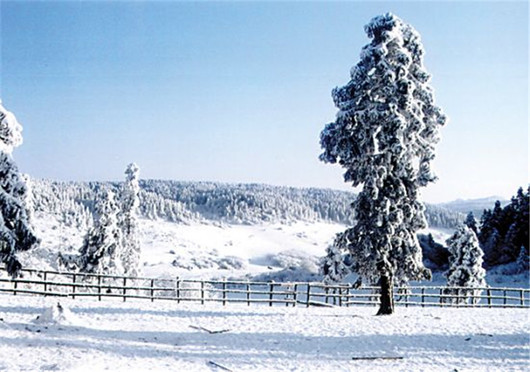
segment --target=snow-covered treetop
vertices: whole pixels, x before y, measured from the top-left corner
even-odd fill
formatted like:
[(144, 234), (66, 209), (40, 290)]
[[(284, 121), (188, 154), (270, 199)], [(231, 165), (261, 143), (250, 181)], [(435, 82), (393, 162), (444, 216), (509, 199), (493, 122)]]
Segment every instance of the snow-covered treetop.
[(0, 99), (0, 151), (2, 151), (9, 154), (12, 153), (13, 149), (21, 145), (23, 140), (22, 137), (22, 127), (12, 113), (5, 109)]
[(134, 163), (130, 163), (127, 167), (125, 171), (126, 177), (126, 181), (138, 180), (139, 179), (139, 175), (140, 169), (138, 165)]
[[(341, 164), (348, 169), (344, 176), (347, 182), (351, 181), (355, 187), (364, 182), (368, 176), (364, 170), (378, 165), (385, 155), (408, 158), (418, 158), (415, 168), (419, 185), (424, 186), (435, 179), (429, 165), (434, 156), (434, 146), (439, 140), (438, 128), (448, 120), (440, 108), (435, 106), (433, 90), (428, 84), (430, 76), (422, 65), (424, 52), (420, 37), (416, 30), (391, 13), (387, 13), (372, 19), (365, 27), (366, 34), (373, 40), (362, 49), (360, 61), (351, 70), (351, 79), (345, 86), (335, 88), (332, 93), (334, 102), (339, 110), (336, 122), (328, 125), (321, 134), (321, 144), (325, 152), (319, 157), (325, 162)], [(393, 139), (389, 141), (389, 134)]]

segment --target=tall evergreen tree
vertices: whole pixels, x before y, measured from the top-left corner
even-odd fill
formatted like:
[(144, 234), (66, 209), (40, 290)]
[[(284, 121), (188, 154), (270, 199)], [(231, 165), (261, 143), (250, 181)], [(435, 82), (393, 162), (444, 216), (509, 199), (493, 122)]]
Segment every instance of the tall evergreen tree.
[(332, 93), (335, 104), (339, 110), (335, 121), (327, 125), (321, 134), (320, 142), (324, 151), (320, 157), (323, 162), (338, 163), (346, 169), (344, 179), (355, 187), (362, 185), (362, 189), (353, 205), (357, 222), (336, 239), (335, 243), (340, 251), (349, 251), (356, 264), (356, 272), (367, 281), (381, 283), (381, 304), (378, 314), (393, 314), (393, 283), (430, 277), (430, 272), (423, 266), (421, 251), (416, 235), (417, 230), (425, 227), (424, 206), (418, 200), (419, 189), (436, 180), (430, 168), (435, 155), (435, 145), (439, 139), (439, 127), (445, 124), (446, 118), (439, 107), (434, 104), (434, 94), (428, 83), (430, 76), (423, 67), (423, 49), (419, 35), (415, 29), (394, 15), (389, 13), (373, 18), (364, 28), (371, 42), (362, 49), (360, 62), (351, 70), (351, 80), (343, 87), (334, 89)]
[(119, 214), (119, 223), (122, 234), (122, 263), (125, 274), (131, 276), (138, 276), (140, 268), (140, 259), (141, 249), (138, 234), (138, 219), (139, 193), (140, 189), (139, 184), (139, 168), (136, 164), (132, 163), (127, 166), (125, 173), (126, 177), (121, 193), (121, 210)]
[(80, 250), (77, 265), (81, 272), (101, 274), (119, 275), (123, 273), (123, 268), (121, 262), (121, 231), (118, 226), (117, 217), (118, 208), (113, 191), (103, 187), (98, 193), (96, 201), (94, 219), (94, 225), (89, 230), (84, 239), (83, 244)]
[(22, 127), (18, 122), (13, 114), (5, 109), (0, 100), (0, 262), (4, 263), (9, 274), (16, 277), (22, 266), (16, 255), (16, 252), (29, 250), (39, 244), (39, 240), (35, 235), (29, 223), (29, 216), (25, 202), (27, 191), (25, 183), (12, 157), (12, 150), (22, 143)]
[(467, 303), (471, 295), (478, 296), (482, 290), (476, 288), (484, 287), (486, 284), (485, 277), (486, 273), (482, 266), (484, 254), (480, 247), (475, 233), (467, 225), (463, 225), (446, 241), (450, 254), (449, 261), (450, 267), (446, 274), (448, 287), (467, 287), (470, 289), (450, 289), (446, 290), (446, 294), (450, 293), (458, 297), (451, 299), (455, 302), (462, 302)]

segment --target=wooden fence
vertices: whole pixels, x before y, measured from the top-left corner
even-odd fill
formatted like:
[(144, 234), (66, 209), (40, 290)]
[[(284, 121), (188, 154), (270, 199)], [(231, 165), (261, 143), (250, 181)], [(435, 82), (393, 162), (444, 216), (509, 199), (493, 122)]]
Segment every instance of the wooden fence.
[[(0, 293), (67, 297), (75, 299), (88, 297), (109, 300), (126, 301), (130, 299), (159, 300), (169, 300), (179, 302), (218, 302), (223, 304), (232, 303), (260, 304), (271, 306), (342, 306), (365, 305), (372, 306), (379, 305), (379, 287), (365, 287), (355, 288), (350, 284), (328, 285), (318, 282), (260, 282), (217, 280), (193, 280), (177, 278), (151, 278), (115, 276), (27, 269), (22, 270), (21, 274), (16, 280), (8, 276), (4, 269), (0, 269)], [(423, 286), (395, 287), (395, 304), (399, 306), (476, 307), (501, 307), (530, 308), (530, 289), (512, 288), (494, 288), (490, 287), (478, 288)]]

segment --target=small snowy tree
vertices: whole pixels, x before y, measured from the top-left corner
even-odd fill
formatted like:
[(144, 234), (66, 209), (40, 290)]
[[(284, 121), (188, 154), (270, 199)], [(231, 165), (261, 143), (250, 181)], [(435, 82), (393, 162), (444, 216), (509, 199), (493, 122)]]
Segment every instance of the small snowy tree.
[(338, 163), (346, 169), (344, 179), (355, 187), (363, 186), (354, 204), (356, 224), (344, 232), (341, 239), (335, 239), (338, 251), (349, 251), (355, 263), (357, 273), (369, 282), (379, 282), (381, 286), (381, 304), (378, 314), (393, 314), (393, 285), (397, 282), (405, 283), (409, 280), (429, 278), (431, 273), (423, 266), (421, 250), (416, 235), (417, 230), (425, 227), (424, 206), (418, 201), (419, 189), (434, 181), (435, 177), (431, 170), (431, 161), (435, 158), (434, 148), (439, 139), (439, 127), (446, 123), (446, 118), (439, 107), (435, 106), (433, 92), (428, 83), (430, 76), (423, 67), (423, 49), (419, 34), (411, 27), (393, 14), (387, 14), (373, 18), (364, 28), (371, 42), (363, 48), (360, 62), (352, 69), (350, 82), (341, 88), (335, 88), (332, 93), (335, 104), (339, 110), (335, 121), (327, 125), (321, 134), (320, 142), (324, 151), (320, 157), (323, 162)]
[(138, 234), (138, 219), (139, 193), (140, 189), (139, 184), (139, 168), (136, 164), (132, 163), (127, 166), (125, 173), (126, 179), (121, 192), (121, 210), (119, 214), (119, 223), (122, 234), (122, 263), (125, 274), (132, 276), (138, 276), (140, 268), (140, 259), (141, 249)]
[(478, 227), (477, 222), (472, 211), (470, 212), (469, 212), (465, 219), (464, 224), (470, 228), (476, 234), (478, 234)]
[(342, 281), (351, 271), (351, 270), (344, 262), (343, 252), (338, 248), (342, 244), (336, 241), (342, 239), (342, 234), (337, 234), (336, 240), (326, 249), (326, 256), (322, 258), (321, 263), (320, 261), (321, 272), (324, 276), (324, 283), (333, 283)]
[(123, 274), (123, 269), (121, 261), (121, 232), (118, 226), (117, 219), (117, 214), (118, 208), (115, 199), (114, 193), (110, 190), (104, 188), (98, 192), (95, 209), (94, 224), (85, 237), (80, 252), (77, 265), (80, 271), (88, 273), (106, 274), (117, 275)]
[(528, 250), (523, 246), (521, 246), (517, 261), (516, 260), (519, 270), (519, 272), (524, 273), (528, 273), (528, 271), (530, 267), (530, 258), (528, 252)]
[(31, 227), (25, 201), (27, 193), (27, 189), (23, 179), (11, 155), (14, 148), (22, 144), (22, 128), (13, 114), (5, 109), (0, 100), (0, 262), (4, 263), (9, 274), (16, 277), (22, 266), (16, 256), (16, 252), (29, 250), (39, 244), (39, 240), (35, 235)]
[(449, 261), (450, 267), (446, 274), (448, 287), (465, 287), (470, 289), (464, 289), (460, 288), (454, 289), (448, 288), (444, 293), (458, 296), (456, 298), (452, 298), (450, 302), (467, 303), (470, 297), (479, 296), (482, 290), (474, 289), (486, 286), (485, 277), (486, 273), (482, 266), (484, 254), (479, 245), (478, 238), (471, 228), (463, 224), (446, 242), (450, 254)]

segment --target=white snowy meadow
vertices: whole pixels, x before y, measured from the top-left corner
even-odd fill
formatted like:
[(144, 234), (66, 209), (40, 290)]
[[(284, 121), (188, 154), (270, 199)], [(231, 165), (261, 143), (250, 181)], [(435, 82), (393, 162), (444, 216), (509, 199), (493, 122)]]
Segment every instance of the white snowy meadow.
[(269, 308), (265, 306), (229, 306), (177, 304), (170, 302), (97, 302), (60, 299), (58, 309), (58, 299), (16, 296), (3, 296), (0, 308), (0, 370), (11, 371), (32, 370), (91, 371), (107, 370), (118, 371), (220, 371), (224, 368), (234, 371), (312, 371), (316, 370), (335, 371), (370, 370), (379, 371), (402, 370), (431, 371), (526, 370), (530, 365), (529, 322), (527, 309), (481, 309), (401, 308), (391, 317), (375, 317), (373, 307), (330, 308)]

